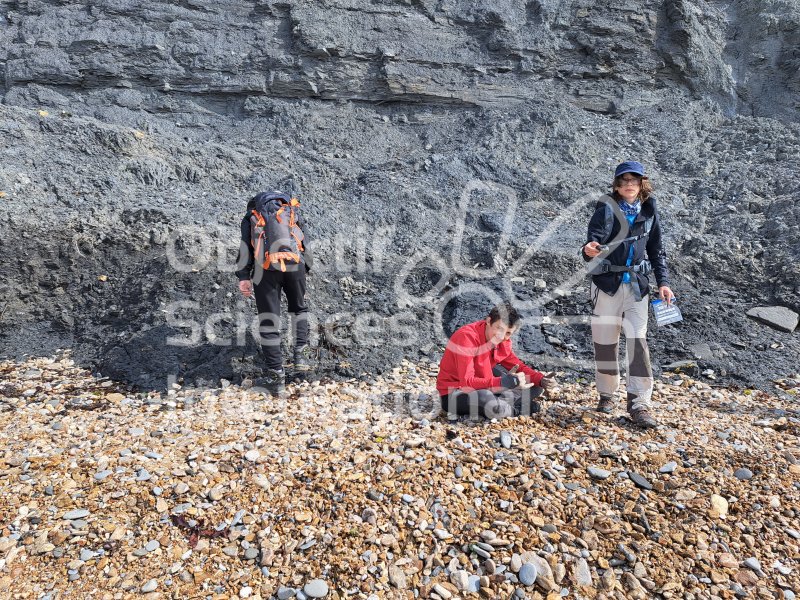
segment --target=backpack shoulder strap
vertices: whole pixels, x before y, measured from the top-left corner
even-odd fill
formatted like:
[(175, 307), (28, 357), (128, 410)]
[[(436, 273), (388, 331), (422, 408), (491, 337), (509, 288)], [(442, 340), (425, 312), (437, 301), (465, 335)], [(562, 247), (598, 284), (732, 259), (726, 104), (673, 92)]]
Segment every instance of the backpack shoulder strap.
[(645, 220), (644, 229), (644, 234), (643, 232), (644, 237), (648, 237), (652, 228), (655, 218), (654, 216), (650, 216)]
[(614, 220), (614, 213), (612, 207), (609, 203), (605, 203), (604, 208), (604, 219), (605, 235), (604, 244), (610, 240), (613, 228)]
[(604, 228), (602, 244), (606, 244), (611, 238), (615, 216), (612, 203), (614, 201), (606, 194), (601, 197), (597, 202), (596, 209), (599, 209), (602, 205), (604, 212), (604, 221), (603, 228)]

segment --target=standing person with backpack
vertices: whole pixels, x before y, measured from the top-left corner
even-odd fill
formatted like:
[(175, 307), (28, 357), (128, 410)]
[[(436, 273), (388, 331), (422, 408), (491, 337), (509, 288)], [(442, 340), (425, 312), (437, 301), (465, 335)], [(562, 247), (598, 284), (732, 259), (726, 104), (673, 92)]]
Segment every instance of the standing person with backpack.
[(659, 425), (651, 413), (653, 377), (646, 337), (648, 314), (649, 272), (654, 273), (661, 299), (669, 303), (674, 299), (669, 283), (665, 253), (663, 248), (661, 224), (650, 184), (642, 164), (635, 161), (626, 161), (617, 166), (612, 184), (613, 192), (598, 203), (588, 226), (587, 243), (581, 248), (584, 261), (593, 261), (588, 270), (592, 277), (590, 292), (593, 309), (591, 324), (596, 366), (596, 382), (599, 398), (597, 410), (606, 413), (612, 412), (620, 380), (618, 360), (620, 329), (624, 329), (626, 339), (627, 371), (627, 408), (633, 422), (644, 428), (654, 428)]
[(284, 387), (286, 375), (283, 366), (280, 331), (281, 291), (286, 295), (294, 336), (294, 368), (296, 372), (308, 371), (310, 367), (308, 353), (309, 330), (305, 298), (306, 286), (306, 273), (311, 269), (312, 259), (308, 246), (308, 232), (301, 218), (298, 200), (280, 191), (260, 192), (248, 202), (247, 211), (241, 222), (241, 242), (237, 266), (241, 267), (236, 273), (239, 280), (239, 290), (247, 299), (254, 295), (259, 315), (259, 342), (262, 346), (265, 362), (264, 387), (272, 393), (280, 393)]

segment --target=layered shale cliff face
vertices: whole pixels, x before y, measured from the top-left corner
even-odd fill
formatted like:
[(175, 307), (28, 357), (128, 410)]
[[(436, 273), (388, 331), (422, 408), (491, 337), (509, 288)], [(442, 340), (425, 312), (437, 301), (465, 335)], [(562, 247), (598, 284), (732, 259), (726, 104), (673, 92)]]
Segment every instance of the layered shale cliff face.
[(688, 0), (475, 2), (434, 0), (293, 2), (184, 0), (177, 2), (0, 1), (0, 270), (0, 353), (6, 357), (71, 347), (79, 361), (143, 387), (165, 385), (171, 375), (187, 383), (243, 376), (259, 364), (249, 330), (254, 308), (239, 298), (232, 272), (246, 198), (267, 187), (286, 188), (301, 197), (318, 263), (309, 281), (316, 349), (323, 372), (347, 376), (387, 369), (405, 359), (436, 358), (451, 328), (480, 317), (497, 300), (514, 300), (528, 318), (518, 342), (532, 363), (584, 375), (591, 364), (586, 283), (578, 256), (593, 201), (607, 189), (616, 162), (639, 159), (649, 168), (663, 218), (674, 288), (687, 320), (682, 326), (656, 331), (652, 347), (655, 364), (694, 358), (720, 376), (762, 385), (797, 368), (799, 335), (771, 329), (744, 316), (753, 306), (774, 305), (800, 310), (800, 209), (795, 201), (800, 193), (800, 5), (791, 0), (692, 1)]

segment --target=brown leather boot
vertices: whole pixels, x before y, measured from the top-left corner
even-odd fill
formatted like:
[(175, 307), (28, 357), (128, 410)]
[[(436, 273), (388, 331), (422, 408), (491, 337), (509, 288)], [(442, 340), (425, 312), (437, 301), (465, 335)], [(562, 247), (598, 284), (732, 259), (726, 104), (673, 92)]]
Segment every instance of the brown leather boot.
[(633, 409), (633, 404), (638, 396), (634, 394), (628, 393), (627, 396), (627, 408), (633, 423), (638, 426), (644, 429), (650, 429), (657, 428), (659, 424), (646, 408)]
[(600, 394), (599, 399), (596, 410), (603, 413), (608, 414), (612, 413), (614, 408), (614, 396), (605, 394)]

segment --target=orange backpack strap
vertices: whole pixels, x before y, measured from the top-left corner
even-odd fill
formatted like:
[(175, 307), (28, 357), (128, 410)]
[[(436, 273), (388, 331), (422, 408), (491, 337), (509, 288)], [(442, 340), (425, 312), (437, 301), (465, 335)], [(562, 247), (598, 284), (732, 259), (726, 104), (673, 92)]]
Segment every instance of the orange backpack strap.
[(290, 214), (289, 231), (291, 235), (295, 240), (300, 251), (304, 253), (304, 248), (301, 240), (294, 229), (297, 227), (296, 214), (294, 208), (296, 206), (300, 206), (296, 199), (292, 199), (294, 204), (291, 204)]
[(300, 257), (296, 253), (288, 252), (277, 252), (270, 255), (270, 263), (280, 263), (280, 270), (285, 273), (286, 267), (285, 262), (289, 260), (296, 263), (300, 264)]
[(255, 215), (256, 219), (256, 225), (260, 227), (264, 227), (266, 223), (265, 220), (261, 214), (257, 210), (253, 209), (251, 214)]

